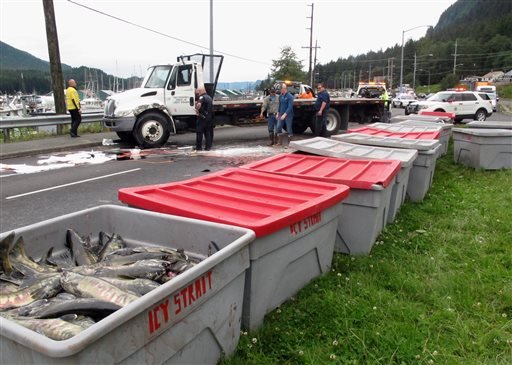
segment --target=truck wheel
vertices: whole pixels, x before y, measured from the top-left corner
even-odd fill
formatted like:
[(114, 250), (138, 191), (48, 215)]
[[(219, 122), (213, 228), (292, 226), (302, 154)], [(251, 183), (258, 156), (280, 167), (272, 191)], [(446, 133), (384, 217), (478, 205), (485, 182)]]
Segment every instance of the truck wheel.
[(475, 113), (474, 120), (479, 121), (485, 121), (487, 116), (487, 114), (485, 110), (484, 109), (480, 109)]
[(340, 115), (337, 110), (330, 108), (327, 114), (326, 119), (326, 131), (328, 136), (335, 134), (337, 134), (341, 126), (341, 119)]
[(137, 142), (132, 132), (124, 131), (118, 131), (120, 132), (116, 132), (117, 136), (121, 139), (121, 141), (127, 144), (134, 145), (137, 143)]
[(140, 148), (156, 148), (160, 147), (166, 143), (170, 134), (168, 122), (164, 116), (158, 113), (150, 112), (143, 115), (138, 121), (135, 128), (135, 138)]

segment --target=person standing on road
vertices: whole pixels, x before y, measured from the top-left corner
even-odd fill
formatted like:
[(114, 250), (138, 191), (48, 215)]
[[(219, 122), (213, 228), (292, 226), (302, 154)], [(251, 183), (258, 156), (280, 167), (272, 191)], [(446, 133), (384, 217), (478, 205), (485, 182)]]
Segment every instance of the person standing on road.
[(281, 88), (281, 94), (279, 97), (278, 120), (277, 131), (279, 139), (278, 145), (283, 144), (282, 138), (286, 136), (282, 131), (283, 126), (286, 122), (287, 137), (291, 140), (293, 137), (293, 105), (294, 99), (293, 95), (288, 92), (287, 85), (284, 83), (282, 83)]
[(330, 107), (330, 97), (328, 93), (325, 88), (323, 83), (318, 83), (317, 88), (318, 92), (317, 97), (315, 104), (315, 109), (317, 112), (316, 114), (314, 132), (315, 136), (327, 137), (326, 128), (326, 117)]
[(73, 138), (79, 137), (78, 132), (78, 128), (81, 122), (81, 111), (80, 100), (78, 92), (76, 88), (76, 83), (74, 79), (70, 79), (68, 82), (68, 87), (66, 90), (66, 105), (71, 117), (71, 125), (70, 136)]
[(388, 123), (389, 121), (389, 105), (390, 107), (389, 99), (389, 95), (386, 88), (383, 88), (383, 90), (380, 96), (380, 99), (384, 101), (384, 110), (383, 121), (384, 123)]
[(272, 88), (267, 96), (263, 99), (263, 103), (261, 109), (260, 118), (262, 118), (265, 111), (267, 112), (267, 118), (269, 137), (269, 141), (267, 145), (271, 146), (277, 143), (276, 129), (278, 123), (276, 118), (278, 113), (279, 105), (279, 98), (276, 94), (276, 89)]
[(205, 88), (201, 86), (197, 91), (199, 97), (196, 106), (197, 121), (196, 122), (196, 151), (202, 151), (202, 146), (203, 134), (205, 138), (205, 150), (208, 151), (211, 149), (213, 142), (213, 101), (211, 97), (207, 94)]

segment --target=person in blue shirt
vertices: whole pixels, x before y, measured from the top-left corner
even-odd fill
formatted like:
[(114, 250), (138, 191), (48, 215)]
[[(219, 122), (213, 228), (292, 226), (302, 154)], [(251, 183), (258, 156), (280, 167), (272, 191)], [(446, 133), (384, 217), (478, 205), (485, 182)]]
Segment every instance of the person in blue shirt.
[(277, 132), (280, 137), (279, 141), (283, 141), (282, 140), (283, 135), (282, 130), (284, 123), (286, 123), (286, 128), (288, 137), (290, 140), (293, 136), (293, 105), (294, 99), (293, 95), (288, 92), (287, 85), (284, 83), (282, 83), (281, 88), (281, 94), (279, 97), (278, 122), (277, 127)]
[(328, 93), (325, 88), (323, 83), (318, 83), (317, 88), (318, 92), (317, 97), (315, 104), (315, 110), (317, 111), (315, 121), (315, 125), (314, 132), (315, 136), (327, 137), (326, 128), (326, 117), (330, 107), (330, 97)]

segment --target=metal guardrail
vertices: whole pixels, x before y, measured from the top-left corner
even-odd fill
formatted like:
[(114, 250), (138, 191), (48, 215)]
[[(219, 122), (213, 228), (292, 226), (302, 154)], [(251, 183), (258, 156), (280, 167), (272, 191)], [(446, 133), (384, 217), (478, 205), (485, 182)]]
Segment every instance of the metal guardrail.
[[(71, 120), (69, 114), (65, 114), (63, 115), (40, 116), (34, 117), (14, 117), (6, 119), (0, 119), (0, 129), (22, 128), (31, 127), (36, 127), (54, 125), (59, 125), (70, 124)], [(82, 113), (82, 123), (88, 123), (101, 121), (103, 117), (103, 113)]]
[[(66, 125), (71, 123), (70, 114), (65, 114), (63, 115), (40, 116), (34, 117), (13, 117), (4, 119), (0, 119), (0, 130), (4, 131), (3, 136), (5, 142), (10, 140), (10, 129), (50, 126), (54, 125), (59, 126)], [(82, 113), (82, 123), (90, 123), (102, 121), (103, 113)]]

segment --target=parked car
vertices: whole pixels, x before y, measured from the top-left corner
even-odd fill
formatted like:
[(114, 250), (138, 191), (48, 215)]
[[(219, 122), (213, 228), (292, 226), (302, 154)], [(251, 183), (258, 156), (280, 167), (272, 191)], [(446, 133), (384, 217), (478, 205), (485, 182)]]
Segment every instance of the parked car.
[(454, 122), (459, 122), (465, 119), (471, 119), (483, 121), (493, 113), (493, 108), (490, 97), (485, 92), (459, 91), (441, 91), (424, 101), (415, 101), (409, 104), (406, 108), (406, 114), (411, 113), (418, 113), (421, 111), (426, 111), (447, 112), (455, 114)]
[(487, 93), (487, 94), (491, 100), (491, 103), (493, 108), (493, 112), (496, 112), (497, 110), (497, 104), (499, 101), (499, 96), (495, 93)]
[(392, 106), (396, 108), (404, 108), (410, 104), (412, 102), (416, 100), (412, 95), (408, 94), (400, 94), (398, 95), (392, 99)]

